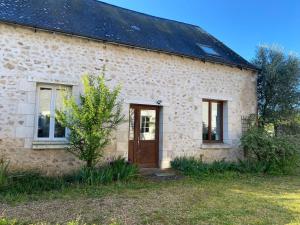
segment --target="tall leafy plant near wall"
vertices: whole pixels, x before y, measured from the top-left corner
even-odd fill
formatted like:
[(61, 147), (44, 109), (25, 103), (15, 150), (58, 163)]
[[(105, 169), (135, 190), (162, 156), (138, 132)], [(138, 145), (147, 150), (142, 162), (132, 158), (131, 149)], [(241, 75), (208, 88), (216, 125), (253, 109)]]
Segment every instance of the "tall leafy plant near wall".
[(103, 155), (103, 149), (110, 143), (112, 132), (116, 129), (118, 125), (122, 123), (124, 119), (124, 115), (122, 115), (121, 103), (118, 99), (121, 87), (118, 86), (111, 90), (106, 84), (104, 74), (99, 76), (85, 75), (82, 79), (84, 89), (82, 94), (79, 97), (79, 105), (73, 97), (69, 98), (65, 96), (64, 106), (65, 106), (63, 110), (57, 112), (57, 119), (62, 125), (68, 128), (70, 132), (69, 139), (70, 144), (68, 150), (80, 159), (86, 162), (86, 166), (92, 169)]
[(264, 46), (258, 48), (253, 62), (257, 67), (261, 68), (257, 81), (257, 89), (258, 103), (259, 121), (261, 126), (265, 127), (271, 124), (274, 126), (276, 135), (277, 135), (280, 127), (290, 128), (291, 126), (294, 130), (298, 127), (300, 127), (299, 119), (300, 111), (300, 59), (293, 55), (285, 55), (281, 49), (273, 47)]

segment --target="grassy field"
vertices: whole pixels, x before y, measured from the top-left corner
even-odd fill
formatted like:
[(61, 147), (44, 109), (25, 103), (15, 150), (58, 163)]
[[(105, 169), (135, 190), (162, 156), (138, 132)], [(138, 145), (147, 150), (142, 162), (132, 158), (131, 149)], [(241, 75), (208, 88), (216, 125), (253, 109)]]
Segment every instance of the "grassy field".
[(300, 224), (300, 175), (274, 177), (269, 176), (239, 175), (232, 173), (223, 175), (216, 175), (199, 179), (184, 178), (176, 181), (153, 181), (142, 178), (131, 182), (96, 186), (85, 186), (79, 185), (67, 187), (57, 190), (50, 190), (45, 192), (26, 194), (12, 194), (8, 191), (1, 191), (0, 196), (0, 216), (9, 219), (15, 219), (23, 224), (37, 223), (39, 222), (55, 224), (55, 223), (64, 224), (68, 221), (77, 220), (89, 224), (193, 224)]

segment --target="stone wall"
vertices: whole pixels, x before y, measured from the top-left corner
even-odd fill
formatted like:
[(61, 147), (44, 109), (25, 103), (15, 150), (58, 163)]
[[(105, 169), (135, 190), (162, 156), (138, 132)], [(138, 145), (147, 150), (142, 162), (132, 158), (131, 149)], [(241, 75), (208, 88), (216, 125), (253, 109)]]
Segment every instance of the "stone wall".
[[(106, 77), (111, 80), (108, 84), (112, 86), (120, 83), (122, 87), (121, 97), (124, 101), (124, 112), (127, 117), (130, 103), (156, 104), (157, 100), (162, 100), (161, 123), (160, 166), (168, 167), (170, 159), (177, 156), (188, 155), (202, 156), (204, 160), (226, 159), (233, 160), (240, 156), (238, 148), (241, 131), (241, 117), (256, 112), (256, 76), (253, 72), (227, 66), (203, 62), (182, 57), (149, 51), (103, 43), (81, 38), (41, 31), (15, 26), (0, 24), (0, 149), (0, 153), (10, 160), (11, 169), (30, 169), (37, 168), (49, 173), (58, 173), (72, 170), (80, 164), (73, 156), (63, 150), (32, 150), (35, 121), (36, 85), (40, 83), (50, 83), (65, 84), (73, 86), (73, 94), (77, 95), (82, 88), (80, 84), (80, 76), (85, 73), (99, 74), (104, 64), (106, 69)], [(202, 98), (218, 99), (226, 101), (224, 112), (224, 145), (202, 145)], [(128, 146), (128, 123), (120, 126), (114, 138), (113, 144), (108, 148), (109, 155), (120, 155), (127, 156)]]

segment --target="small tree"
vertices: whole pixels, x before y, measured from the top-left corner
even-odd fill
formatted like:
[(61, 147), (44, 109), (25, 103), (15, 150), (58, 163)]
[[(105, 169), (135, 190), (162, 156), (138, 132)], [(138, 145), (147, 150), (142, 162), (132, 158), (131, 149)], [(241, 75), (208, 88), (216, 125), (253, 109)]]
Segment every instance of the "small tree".
[(69, 98), (65, 97), (64, 106), (64, 110), (57, 111), (57, 118), (60, 123), (70, 131), (69, 138), (70, 145), (69, 145), (68, 150), (80, 159), (86, 162), (86, 166), (90, 168), (94, 167), (99, 160), (103, 155), (103, 150), (110, 142), (112, 133), (117, 127), (125, 119), (121, 112), (121, 102), (117, 100), (120, 92), (120, 85), (112, 90), (106, 85), (104, 75), (97, 76), (85, 75), (82, 79), (84, 89), (84, 93), (80, 95), (79, 99), (80, 101), (78, 105), (74, 98)]
[(269, 123), (274, 125), (275, 133), (280, 125), (292, 123), (299, 112), (300, 100), (300, 62), (298, 58), (292, 55), (286, 56), (280, 49), (272, 47), (259, 47), (256, 56), (252, 63), (262, 69), (258, 76), (257, 84), (258, 106), (259, 116), (261, 125), (264, 126)]

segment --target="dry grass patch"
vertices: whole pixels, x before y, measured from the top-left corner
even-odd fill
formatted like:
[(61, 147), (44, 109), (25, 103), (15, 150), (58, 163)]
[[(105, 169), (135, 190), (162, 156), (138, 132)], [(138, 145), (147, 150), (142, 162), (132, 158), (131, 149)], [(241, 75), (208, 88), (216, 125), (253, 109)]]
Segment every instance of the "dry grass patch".
[[(200, 180), (186, 179), (175, 181), (156, 182), (146, 181), (139, 181), (119, 187), (111, 186), (95, 186), (93, 191), (89, 189), (85, 193), (74, 195), (69, 193), (68, 197), (55, 199), (48, 199), (41, 196), (41, 200), (18, 203), (14, 205), (3, 203), (0, 207), (5, 209), (4, 215), (8, 218), (16, 219), (20, 221), (58, 223), (64, 224), (68, 221), (77, 219), (88, 224), (109, 224), (113, 222), (121, 224), (243, 224), (300, 224), (300, 176), (264, 177), (248, 176), (225, 176), (204, 178)], [(102, 188), (106, 191), (96, 190)]]

